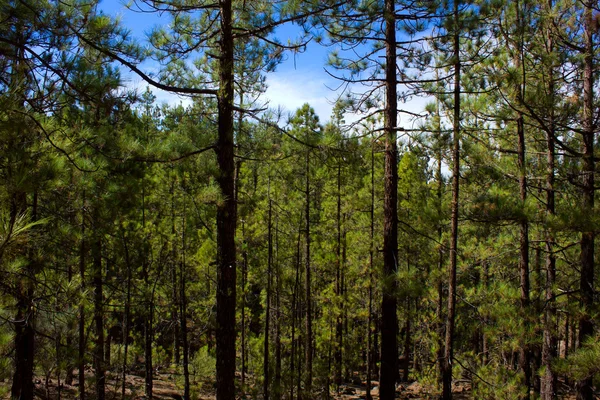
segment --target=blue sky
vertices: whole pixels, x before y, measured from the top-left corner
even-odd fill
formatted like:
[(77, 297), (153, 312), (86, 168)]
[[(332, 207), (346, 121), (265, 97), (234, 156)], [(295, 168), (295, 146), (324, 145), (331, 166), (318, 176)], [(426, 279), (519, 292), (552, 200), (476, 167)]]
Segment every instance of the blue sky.
[[(305, 52), (295, 54), (287, 53), (284, 61), (278, 66), (274, 72), (267, 74), (267, 81), (268, 89), (263, 98), (269, 101), (269, 107), (276, 108), (281, 107), (288, 112), (293, 112), (305, 103), (309, 103), (315, 110), (323, 123), (330, 118), (332, 107), (332, 103), (337, 97), (336, 93), (328, 88), (336, 88), (339, 84), (325, 72), (324, 68), (328, 55), (329, 49), (315, 43), (310, 42)], [(157, 13), (138, 13), (128, 9), (123, 0), (103, 0), (100, 4), (100, 9), (107, 14), (114, 16), (119, 16), (124, 26), (131, 30), (132, 35), (138, 42), (146, 41), (146, 35), (155, 27), (169, 22), (166, 16), (162, 18)], [(185, 98), (151, 88), (159, 102), (177, 103), (190, 101)], [(123, 70), (122, 74), (128, 85), (141, 89), (145, 88), (146, 84), (133, 74)], [(285, 27), (278, 30), (279, 39), (286, 43), (288, 38), (294, 39), (295, 29), (291, 27)]]
[[(329, 54), (332, 48), (323, 46), (312, 41), (303, 53), (287, 53), (284, 61), (272, 72), (266, 75), (268, 88), (262, 99), (269, 102), (269, 107), (276, 109), (281, 108), (285, 111), (292, 113), (306, 102), (313, 107), (323, 123), (329, 120), (334, 102), (339, 93), (332, 90), (339, 87), (340, 82), (328, 75), (324, 68)], [(138, 42), (144, 42), (148, 33), (155, 27), (168, 23), (168, 15), (162, 17), (156, 13), (143, 13), (135, 12), (127, 8), (124, 0), (103, 0), (100, 4), (100, 9), (107, 14), (119, 17), (123, 25), (130, 29), (133, 36)], [(159, 102), (166, 102), (174, 104), (189, 102), (189, 98), (182, 97), (152, 88)], [(297, 37), (298, 28), (291, 26), (283, 26), (277, 30), (278, 39), (284, 43)], [(128, 86), (144, 90), (147, 85), (137, 76), (124, 70), (122, 74)], [(422, 99), (415, 99), (406, 107), (415, 113), (422, 110), (426, 102)], [(402, 125), (408, 128), (408, 119), (400, 117)], [(359, 118), (348, 114), (345, 119), (349, 122)]]

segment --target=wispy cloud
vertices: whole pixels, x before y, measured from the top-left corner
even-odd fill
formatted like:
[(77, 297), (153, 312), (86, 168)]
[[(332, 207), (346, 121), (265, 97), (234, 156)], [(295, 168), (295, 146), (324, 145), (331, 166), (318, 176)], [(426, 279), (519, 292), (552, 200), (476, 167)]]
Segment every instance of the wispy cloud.
[(314, 108), (322, 123), (330, 119), (334, 103), (337, 94), (327, 87), (327, 81), (321, 76), (317, 76), (311, 71), (292, 70), (267, 75), (267, 82), (268, 88), (264, 96), (265, 100), (269, 101), (269, 107), (274, 108), (282, 107), (287, 112), (293, 113), (304, 104), (307, 103)]

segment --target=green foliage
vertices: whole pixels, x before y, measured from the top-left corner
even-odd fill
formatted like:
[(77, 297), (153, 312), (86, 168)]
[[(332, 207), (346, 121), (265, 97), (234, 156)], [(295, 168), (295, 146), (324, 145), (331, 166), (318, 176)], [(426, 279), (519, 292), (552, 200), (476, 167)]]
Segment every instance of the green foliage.
[(591, 337), (586, 343), (565, 359), (557, 359), (554, 365), (554, 367), (558, 373), (563, 374), (574, 380), (578, 381), (592, 378), (596, 386), (600, 381), (600, 366), (597, 364), (600, 356), (600, 343), (597, 337)]
[(475, 372), (477, 376), (473, 378), (473, 396), (476, 398), (484, 398), (494, 400), (516, 400), (522, 398), (524, 390), (522, 383), (522, 378), (519, 373), (502, 365), (488, 364), (477, 369)]
[(215, 363), (216, 361), (214, 356), (209, 350), (208, 346), (202, 346), (192, 357), (190, 363), (190, 373), (194, 378), (195, 383), (201, 383), (209, 380), (214, 378), (215, 370)]

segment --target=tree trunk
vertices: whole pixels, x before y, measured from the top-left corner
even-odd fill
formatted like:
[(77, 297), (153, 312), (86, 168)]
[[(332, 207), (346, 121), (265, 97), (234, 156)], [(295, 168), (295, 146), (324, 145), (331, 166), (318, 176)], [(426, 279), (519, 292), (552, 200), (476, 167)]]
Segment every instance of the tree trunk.
[[(301, 250), (300, 252), (301, 244), (301, 229), (299, 226), (296, 253), (295, 280), (292, 298), (291, 313), (292, 317), (291, 338), (290, 372), (290, 400), (294, 400), (295, 371), (295, 364), (296, 354), (299, 353), (297, 342), (295, 338), (296, 325), (297, 317), (299, 313), (298, 297), (299, 297), (300, 282)], [(299, 389), (297, 395), (299, 399)]]
[(269, 400), (269, 385), (270, 381), (269, 376), (269, 342), (270, 320), (270, 316), (271, 308), (270, 310), (272, 279), (273, 242), (272, 239), (272, 203), (269, 197), (268, 224), (268, 252), (267, 275), (267, 279), (265, 313), (264, 349), (263, 360), (263, 400)]
[(458, 228), (459, 218), (459, 190), (460, 168), (460, 119), (461, 105), (460, 101), (461, 83), (460, 41), (459, 0), (454, 0), (453, 45), (454, 56), (454, 81), (453, 130), (453, 142), (452, 193), (451, 220), (450, 255), (447, 316), (444, 355), (444, 366), (442, 372), (442, 399), (447, 400), (452, 399), (452, 367), (454, 348), (455, 311), (456, 297)]
[(172, 267), (171, 273), (172, 295), (172, 322), (174, 326), (174, 341), (173, 346), (174, 362), (178, 367), (180, 363), (180, 350), (181, 346), (180, 341), (180, 319), (178, 314), (180, 306), (179, 302), (177, 276), (177, 261), (176, 230), (175, 207), (175, 179), (173, 179), (171, 183), (171, 222), (172, 250), (171, 259)]
[(234, 128), (233, 124), (234, 80), (233, 74), (234, 50), (232, 26), (232, 0), (219, 0), (220, 14), (220, 45), (221, 53), (219, 59), (218, 132), (217, 151), (217, 159), (219, 170), (217, 181), (224, 200), (217, 205), (217, 288), (216, 301), (217, 305), (216, 368), (217, 400), (235, 400), (235, 381), (236, 353), (235, 349), (236, 335), (235, 317), (236, 301), (236, 256), (235, 235), (236, 223), (234, 191)]
[(278, 254), (279, 246), (279, 238), (278, 234), (279, 232), (278, 219), (276, 219), (275, 239), (276, 253), (275, 259), (276, 283), (276, 297), (275, 302), (276, 306), (275, 337), (275, 373), (273, 385), (273, 394), (274, 400), (280, 400), (282, 393), (282, 386), (281, 381), (282, 375), (282, 356), (281, 352), (282, 348), (281, 337), (281, 321), (282, 317), (281, 308), (281, 296), (282, 286), (281, 271), (279, 263), (279, 252)]
[[(436, 192), (438, 225), (437, 232), (439, 242), (437, 267), (439, 275), (436, 281), (437, 291), (436, 313), (438, 340), (437, 361), (440, 376), (440, 380), (436, 383), (440, 384), (444, 368), (444, 344), (443, 339), (445, 335), (445, 323), (443, 311), (444, 295), (442, 274), (444, 263), (443, 228), (442, 222), (443, 218), (442, 208), (443, 206), (443, 194), (444, 182), (442, 173), (443, 143), (441, 123), (440, 100), (436, 98), (436, 112), (435, 127), (437, 135), (436, 168), (436, 175), (437, 185)], [(436, 69), (436, 79), (439, 79), (438, 73)]]
[[(557, 378), (552, 369), (552, 364), (557, 354), (556, 323), (556, 308), (554, 290), (556, 271), (554, 249), (554, 236), (550, 228), (546, 227), (546, 278), (545, 295), (546, 305), (545, 309), (542, 354), (542, 366), (545, 372), (541, 380), (541, 400), (552, 400), (556, 398)], [(555, 192), (554, 188), (555, 174), (555, 131), (554, 110), (550, 108), (547, 125), (547, 165), (546, 188), (546, 216), (550, 219), (555, 213)], [(554, 66), (550, 65), (548, 69), (548, 91), (552, 99), (550, 104), (555, 105)], [(554, 50), (552, 25), (549, 21), (546, 30), (546, 48), (550, 55)], [(548, 5), (551, 10), (553, 0), (549, 0)]]
[(241, 308), (242, 306), (241, 315), (241, 384), (242, 390), (245, 390), (246, 384), (246, 374), (247, 370), (246, 359), (247, 352), (246, 343), (246, 291), (247, 281), (248, 263), (247, 244), (245, 232), (245, 224), (242, 219), (242, 238), (244, 244), (242, 252), (242, 259), (241, 298)]
[[(85, 323), (85, 308), (83, 304), (80, 304), (79, 309), (79, 327), (78, 350), (78, 380), (79, 400), (85, 400), (85, 358), (86, 346)], [(82, 205), (81, 210), (82, 214), (81, 221), (81, 238), (79, 259), (80, 275), (81, 284), (80, 288), (81, 294), (85, 293), (85, 281), (86, 259), (86, 253), (87, 253), (85, 237), (85, 217), (84, 213), (85, 207), (85, 191), (82, 192)]]
[[(342, 268), (341, 263), (341, 164), (339, 164), (337, 170), (337, 216), (336, 220), (337, 232), (336, 257), (336, 296), (339, 302), (341, 308), (343, 301), (341, 298), (342, 294), (341, 269)], [(336, 329), (335, 366), (335, 383), (338, 394), (342, 380), (342, 358), (343, 336), (342, 314), (341, 310), (337, 310), (338, 315), (336, 317)]]
[(310, 225), (310, 148), (306, 149), (306, 167), (305, 171), (306, 175), (305, 186), (305, 304), (306, 317), (305, 322), (305, 372), (306, 370), (304, 389), (304, 394), (302, 397), (306, 400), (312, 399), (312, 309), (311, 282), (311, 264), (310, 254), (311, 248)]
[(35, 335), (33, 326), (34, 320), (34, 316), (33, 311), (30, 306), (30, 300), (33, 295), (32, 286), (28, 279), (28, 283), (21, 283), (19, 298), (17, 305), (17, 313), (15, 319), (15, 371), (11, 391), (11, 399), (29, 400), (33, 400), (33, 391), (34, 387), (33, 382), (34, 354)]
[[(520, 255), (519, 260), (520, 282), (520, 306), (523, 320), (527, 321), (530, 315), (530, 290), (529, 267), (529, 223), (525, 216), (520, 223)], [(518, 158), (520, 199), (524, 209), (527, 196), (527, 186), (525, 156), (526, 153), (525, 146), (524, 123), (523, 116), (520, 112), (517, 120), (518, 142)], [(526, 392), (522, 399), (527, 400), (530, 398), (531, 379), (531, 352), (525, 336), (523, 338), (520, 344), (519, 364), (524, 376), (524, 384)]]
[(107, 332), (104, 349), (104, 359), (105, 367), (106, 369), (110, 369), (111, 363), (111, 350), (112, 338), (110, 334), (110, 332)]
[[(593, 7), (598, 3), (591, 0), (586, 0), (584, 4), (584, 35), (585, 39), (583, 97), (584, 95), (583, 120), (583, 201), (582, 207), (586, 215), (590, 216), (594, 213), (595, 175), (594, 146), (596, 125), (594, 121), (594, 50), (593, 35), (597, 27), (593, 18)], [(579, 347), (584, 346), (587, 340), (594, 335), (594, 323), (591, 315), (594, 304), (594, 248), (595, 236), (594, 227), (586, 227), (582, 232), (581, 244), (580, 301), (582, 312), (579, 322)], [(592, 400), (594, 396), (592, 376), (576, 382), (577, 400)]]
[(125, 399), (126, 387), (126, 378), (128, 370), (128, 358), (129, 344), (130, 322), (131, 300), (132, 269), (132, 266), (130, 261), (129, 248), (127, 244), (125, 235), (123, 232), (123, 242), (125, 257), (127, 271), (126, 296), (124, 308), (123, 325), (123, 334), (122, 341), (124, 348), (123, 354), (122, 375), (122, 380), (121, 393), (122, 399)]
[(397, 199), (398, 172), (397, 167), (397, 99), (396, 76), (396, 31), (395, 2), (391, 0), (385, 0), (384, 6), (386, 59), (385, 68), (385, 86), (386, 90), (385, 119), (385, 175), (383, 251), (384, 258), (381, 315), (381, 353), (380, 376), (380, 400), (392, 400), (395, 396), (395, 384), (398, 377), (398, 358), (397, 335), (398, 328), (396, 291), (397, 285), (396, 279), (398, 254)]
[(374, 221), (375, 199), (375, 179), (374, 175), (375, 169), (375, 141), (374, 134), (371, 135), (371, 167), (370, 208), (369, 212), (370, 218), (370, 241), (368, 273), (368, 309), (367, 332), (367, 363), (366, 396), (367, 400), (372, 400), (371, 387), (373, 359), (372, 336), (373, 314), (373, 281), (374, 259), (375, 244), (374, 243)]
[(404, 360), (402, 367), (403, 369), (402, 382), (409, 382), (409, 374), (410, 348), (411, 342), (410, 338), (411, 332), (411, 319), (410, 312), (411, 304), (410, 298), (406, 301), (407, 305), (407, 318), (404, 329), (405, 330), (404, 345), (404, 352), (403, 356)]
[[(35, 272), (34, 261), (29, 257), (29, 263), (25, 269), (24, 277), (17, 283), (16, 304), (17, 311), (14, 324), (15, 332), (14, 344), (15, 360), (15, 368), (11, 390), (11, 399), (29, 400), (33, 400), (34, 392), (33, 376), (34, 372), (34, 357), (35, 333), (34, 328), (35, 316), (33, 304), (34, 289), (33, 285)], [(10, 226), (14, 226), (16, 219), (27, 210), (27, 201), (25, 192), (20, 192), (13, 195), (11, 200), (10, 215)], [(35, 204), (32, 211), (32, 221), (37, 220)]]
[[(529, 222), (526, 215), (520, 222), (520, 246), (519, 265), (520, 287), (520, 310), (523, 321), (528, 321), (530, 314), (530, 288), (529, 265)], [(527, 182), (526, 149), (523, 112), (517, 111), (517, 122), (519, 185), (520, 200), (524, 210), (527, 197)], [(523, 38), (523, 34), (525, 27), (520, 2), (516, 0), (515, 5), (515, 11), (518, 34), (516, 38), (518, 48), (517, 53), (514, 58), (516, 69), (521, 71), (521, 80), (516, 86), (517, 97), (519, 104), (523, 104), (524, 100), (526, 80), (524, 63), (522, 59), (524, 50)], [(519, 366), (523, 373), (524, 378), (525, 394), (520, 397), (524, 400), (529, 400), (530, 396), (531, 380), (531, 352), (526, 335), (522, 335), (519, 352)]]
[[(187, 311), (186, 278), (186, 231), (187, 227), (186, 224), (187, 212), (186, 205), (185, 192), (184, 190), (182, 225), (182, 253), (180, 267), (180, 309), (181, 339), (183, 350), (183, 363), (184, 385), (184, 400), (191, 400), (190, 386), (189, 365), (189, 350), (187, 324)], [(185, 182), (183, 184), (185, 187)]]
[[(104, 311), (103, 307), (104, 303), (103, 292), (102, 259), (101, 257), (102, 245), (100, 237), (96, 237), (93, 242), (91, 247), (93, 267), (94, 304), (94, 316), (95, 332), (96, 336), (95, 340), (94, 357), (95, 383), (96, 398), (99, 400), (105, 400), (105, 394), (104, 346)], [(98, 228), (95, 227), (94, 235), (99, 235)]]

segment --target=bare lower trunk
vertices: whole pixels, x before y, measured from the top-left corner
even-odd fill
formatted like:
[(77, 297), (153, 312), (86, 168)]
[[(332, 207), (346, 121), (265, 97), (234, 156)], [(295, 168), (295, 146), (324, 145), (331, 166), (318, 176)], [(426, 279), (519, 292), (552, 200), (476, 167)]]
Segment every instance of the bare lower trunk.
[(386, 61), (385, 72), (386, 83), (385, 126), (385, 173), (383, 252), (384, 259), (381, 312), (381, 353), (380, 376), (380, 400), (392, 400), (395, 396), (395, 384), (398, 378), (398, 359), (397, 336), (398, 327), (396, 290), (397, 286), (396, 276), (398, 255), (397, 200), (397, 186), (398, 182), (397, 161), (397, 99), (396, 76), (396, 31), (395, 2), (391, 0), (385, 0), (384, 8)]
[(94, 313), (95, 335), (94, 361), (96, 398), (99, 400), (105, 400), (105, 374), (104, 345), (105, 341), (104, 332), (104, 309), (102, 265), (101, 252), (101, 241), (98, 237), (92, 244), (93, 277), (94, 295)]
[[(29, 263), (25, 269), (24, 274), (25, 275), (17, 285), (17, 311), (14, 324), (15, 334), (14, 342), (15, 366), (11, 390), (11, 399), (29, 400), (33, 400), (34, 392), (33, 378), (34, 372), (34, 356), (35, 334), (34, 325), (35, 321), (34, 306), (34, 289), (33, 284), (35, 271), (34, 262), (29, 256)], [(24, 213), (27, 208), (26, 193), (18, 193), (13, 196), (10, 213), (10, 225), (14, 226), (17, 217)], [(37, 199), (34, 199), (34, 206), (32, 212), (32, 221), (36, 220), (36, 208)]]

